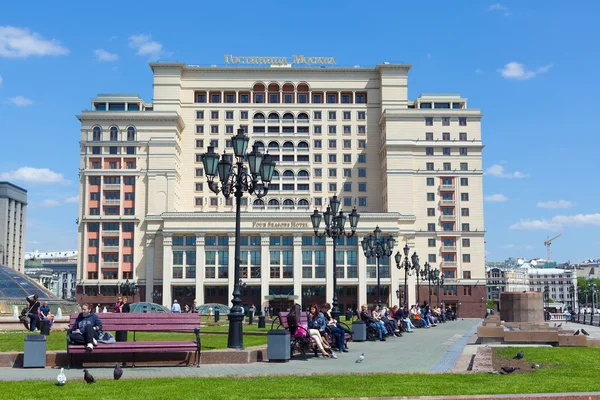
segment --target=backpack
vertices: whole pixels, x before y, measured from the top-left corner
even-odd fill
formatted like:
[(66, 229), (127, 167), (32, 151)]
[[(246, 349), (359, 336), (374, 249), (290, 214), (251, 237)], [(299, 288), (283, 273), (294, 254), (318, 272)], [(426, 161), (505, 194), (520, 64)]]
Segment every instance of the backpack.
[(291, 334), (294, 335), (299, 325), (301, 310), (301, 306), (298, 304), (294, 304), (291, 308), (287, 316), (288, 328)]

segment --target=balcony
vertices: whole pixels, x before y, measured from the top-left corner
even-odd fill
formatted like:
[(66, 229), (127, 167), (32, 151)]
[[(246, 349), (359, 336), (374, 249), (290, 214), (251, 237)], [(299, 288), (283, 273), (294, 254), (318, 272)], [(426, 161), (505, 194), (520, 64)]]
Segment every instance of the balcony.
[(253, 123), (256, 124), (263, 124), (265, 123), (265, 119), (259, 118), (255, 118), (257, 119), (253, 119)]
[(442, 263), (442, 267), (455, 267), (457, 266), (457, 262), (455, 261), (443, 261)]
[(455, 200), (449, 200), (443, 199), (438, 203), (442, 206), (454, 206), (455, 204)]
[(442, 252), (455, 252), (457, 251), (457, 247), (455, 246), (442, 246), (441, 249)]
[(453, 185), (442, 184), (441, 186), (440, 184), (440, 190), (443, 191), (454, 191), (455, 189), (455, 185), (451, 184)]
[(293, 125), (294, 123), (294, 119), (282, 119), (283, 126), (284, 125)]
[(103, 252), (112, 253), (118, 253), (119, 251), (119, 246), (104, 246), (103, 244), (102, 249)]
[(119, 205), (121, 204), (121, 200), (119, 199), (104, 199), (103, 204), (105, 206), (110, 206)]
[(278, 119), (268, 119), (268, 124), (279, 124), (280, 122), (280, 120)]
[(446, 215), (442, 214), (440, 218), (441, 221), (454, 221), (456, 220), (456, 216), (454, 215)]
[(297, 124), (302, 125), (308, 125), (309, 123), (309, 119), (298, 119), (296, 120)]
[(121, 189), (121, 185), (119, 184), (104, 184), (103, 187), (104, 190), (119, 190)]
[(101, 265), (101, 268), (118, 268), (119, 266), (119, 262), (109, 262), (103, 261)]
[(101, 236), (104, 237), (113, 237), (121, 235), (119, 230), (104, 230), (101, 232)]

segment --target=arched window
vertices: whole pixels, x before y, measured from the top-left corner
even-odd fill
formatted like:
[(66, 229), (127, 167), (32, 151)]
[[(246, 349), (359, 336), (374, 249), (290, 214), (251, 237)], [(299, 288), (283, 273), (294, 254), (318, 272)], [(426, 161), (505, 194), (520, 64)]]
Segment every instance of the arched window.
[(300, 170), (297, 175), (299, 177), (309, 177), (309, 175), (308, 171), (304, 170)]
[(95, 141), (101, 141), (102, 139), (102, 131), (100, 127), (97, 126), (93, 128), (93, 136), (92, 140)]
[(110, 141), (118, 141), (118, 128), (114, 126), (110, 128)]
[(279, 206), (279, 201), (275, 199), (271, 199), (270, 201), (269, 199), (268, 205), (271, 206)]
[(257, 141), (253, 143), (260, 148), (264, 148), (264, 143), (261, 141)]
[(288, 119), (286, 120), (293, 119), (294, 119), (294, 117), (292, 113), (286, 113), (283, 115), (283, 119)]
[(283, 205), (286, 206), (294, 206), (294, 201), (290, 199), (286, 199), (285, 201), (284, 199)]
[(300, 148), (308, 148), (309, 146), (307, 142), (306, 141), (302, 141), (298, 143), (297, 147)]
[(298, 119), (303, 120), (308, 120), (309, 118), (307, 114), (302, 112), (298, 114)]
[(259, 119), (264, 120), (265, 118), (264, 114), (259, 112), (254, 114), (253, 119)]
[(279, 144), (277, 142), (273, 141), (269, 143), (268, 148), (271, 149), (278, 150), (279, 148)]
[(290, 141), (286, 141), (285, 143), (284, 141), (283, 148), (292, 148), (293, 150), (294, 146), (293, 143)]
[(294, 175), (293, 171), (289, 170), (285, 170), (287, 171), (284, 171), (283, 176), (286, 177), (294, 177)]
[(136, 139), (136, 131), (134, 127), (128, 127), (127, 130), (127, 141), (135, 141)]
[(274, 170), (272, 177), (272, 179), (278, 179), (280, 175), (279, 172), (280, 171)]
[(256, 206), (264, 206), (264, 201), (261, 199), (256, 199), (255, 201), (254, 199), (253, 205)]
[(271, 120), (279, 120), (279, 115), (277, 113), (273, 112), (269, 114), (268, 119)]
[(298, 201), (298, 206), (307, 207), (309, 206), (309, 204), (308, 200), (304, 199), (302, 199)]

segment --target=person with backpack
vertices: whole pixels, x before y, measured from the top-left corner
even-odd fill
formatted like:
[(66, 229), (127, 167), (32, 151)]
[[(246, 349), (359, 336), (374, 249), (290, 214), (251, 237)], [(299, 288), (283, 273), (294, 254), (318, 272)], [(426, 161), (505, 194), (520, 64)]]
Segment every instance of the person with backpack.
[(27, 315), (29, 318), (29, 328), (31, 332), (35, 331), (35, 330), (40, 322), (40, 303), (38, 300), (38, 295), (34, 294), (27, 297), (26, 299), (28, 303), (29, 307), (27, 311)]

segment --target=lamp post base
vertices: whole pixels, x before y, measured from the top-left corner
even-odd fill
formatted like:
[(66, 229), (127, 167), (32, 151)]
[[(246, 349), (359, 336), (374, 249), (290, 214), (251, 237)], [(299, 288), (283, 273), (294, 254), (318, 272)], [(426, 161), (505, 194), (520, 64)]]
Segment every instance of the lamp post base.
[(339, 308), (340, 307), (334, 307), (333, 309), (332, 307), (331, 314), (332, 318), (339, 322), (340, 322), (340, 318), (342, 313), (341, 312)]
[(242, 350), (244, 349), (243, 342), (243, 324), (244, 314), (240, 309), (239, 311), (231, 311), (228, 315), (229, 324), (228, 341), (228, 348), (233, 349)]

